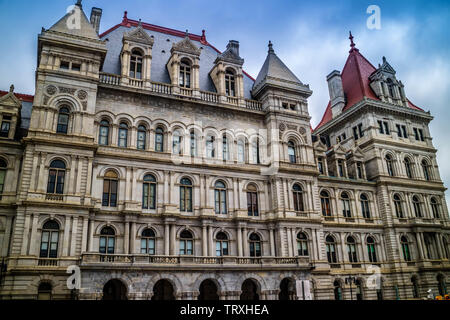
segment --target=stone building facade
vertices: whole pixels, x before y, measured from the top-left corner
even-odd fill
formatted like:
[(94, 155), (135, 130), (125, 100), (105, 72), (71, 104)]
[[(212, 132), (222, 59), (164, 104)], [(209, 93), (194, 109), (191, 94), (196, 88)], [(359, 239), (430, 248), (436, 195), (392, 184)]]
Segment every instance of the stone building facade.
[[(230, 41), (223, 53), (209, 43), (204, 31), (201, 36), (131, 20), (125, 14), (121, 23), (98, 35), (102, 9), (93, 8), (89, 21), (79, 1), (70, 13), (39, 35), (35, 98), (13, 93), (13, 89), (0, 95), (1, 136), (0, 141), (0, 253), (2, 258), (0, 299), (408, 299), (424, 297), (428, 288), (443, 295), (450, 275), (449, 250), (450, 226), (444, 191), (428, 126), (433, 117), (407, 99), (404, 87), (385, 58), (377, 69), (366, 60), (353, 43), (343, 72), (334, 71), (327, 77), (331, 99), (320, 125), (312, 131), (308, 110), (309, 86), (300, 81), (276, 55), (272, 43), (256, 80), (244, 72), (238, 41)], [(81, 287), (68, 287), (69, 265), (80, 269)]]

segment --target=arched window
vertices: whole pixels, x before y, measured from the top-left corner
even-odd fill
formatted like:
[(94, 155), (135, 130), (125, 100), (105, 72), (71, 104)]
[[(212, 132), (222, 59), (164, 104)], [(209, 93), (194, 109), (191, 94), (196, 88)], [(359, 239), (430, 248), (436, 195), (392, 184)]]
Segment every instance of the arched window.
[(377, 257), (375, 243), (374, 239), (370, 236), (368, 237), (367, 238), (367, 247), (369, 259), (370, 262), (377, 262)]
[(191, 66), (188, 60), (186, 59), (182, 59), (180, 65), (179, 82), (179, 86), (182, 87), (187, 88), (191, 88)]
[(244, 163), (245, 161), (245, 141), (243, 139), (239, 139), (237, 143), (238, 153), (238, 162), (240, 163)]
[(342, 209), (343, 207), (342, 212), (344, 217), (350, 218), (351, 216), (350, 200), (349, 196), (347, 192), (343, 192), (341, 193)]
[(415, 194), (412, 198), (413, 205), (415, 214), (415, 216), (419, 218), (423, 216), (422, 215), (421, 204), (419, 199)]
[(294, 211), (303, 212), (304, 210), (304, 205), (303, 192), (302, 187), (298, 184), (294, 184), (293, 189)]
[(342, 300), (342, 290), (340, 282), (337, 280), (335, 280), (333, 284), (334, 288), (334, 292), (335, 300)]
[(180, 246), (179, 251), (180, 255), (193, 255), (193, 237), (191, 232), (187, 230), (183, 230), (180, 235)]
[(236, 96), (235, 87), (235, 76), (232, 70), (228, 69), (227, 68), (225, 75), (225, 83), (226, 95), (229, 96)]
[(394, 93), (394, 84), (393, 82), (389, 77), (386, 82), (387, 82), (387, 83), (389, 94), (391, 98), (395, 98)]
[(399, 218), (404, 218), (402, 202), (400, 197), (398, 194), (394, 194), (393, 198), (394, 202), (394, 204), (396, 215)]
[(387, 154), (385, 157), (386, 164), (387, 168), (387, 173), (388, 171), (389, 176), (394, 176), (393, 164), (393, 160), (391, 156), (392, 155)]
[(0, 201), (4, 190), (5, 179), (7, 170), (7, 163), (2, 159), (0, 159)]
[(431, 181), (430, 168), (430, 167), (427, 161), (426, 160), (422, 160), (421, 164), (425, 180), (429, 181), (430, 179)]
[(46, 282), (42, 282), (41, 284), (40, 282), (38, 289), (38, 293), (37, 300), (51, 300), (52, 298), (52, 286), (50, 283)]
[(215, 158), (215, 137), (211, 135), (209, 135), (207, 136), (206, 145), (207, 157), (210, 158)]
[(100, 233), (99, 252), (103, 254), (114, 254), (115, 250), (115, 232), (113, 228), (106, 226), (107, 227), (103, 227)]
[(218, 214), (227, 214), (227, 202), (226, 197), (227, 195), (226, 188), (225, 184), (221, 181), (217, 181), (215, 184), (215, 213)]
[(109, 131), (110, 125), (108, 121), (107, 120), (103, 120), (100, 122), (99, 135), (99, 144), (102, 145), (108, 145), (109, 143)]
[(48, 194), (63, 194), (64, 192), (64, 184), (65, 180), (66, 166), (64, 162), (60, 160), (55, 160), (51, 162), (49, 172), (47, 191)]
[(180, 131), (179, 130), (175, 130), (175, 131), (173, 134), (172, 141), (173, 139), (173, 146), (172, 150), (173, 154), (177, 155), (181, 155), (182, 153), (182, 135)]
[(141, 150), (145, 150), (146, 148), (146, 134), (147, 130), (145, 126), (141, 125), (138, 126), (137, 135), (137, 149)]
[(410, 251), (408, 239), (404, 236), (402, 236), (401, 239), (401, 244), (403, 256), (403, 259), (406, 261), (411, 261), (411, 253)]
[(440, 218), (439, 205), (439, 204), (436, 198), (435, 197), (431, 197), (430, 201), (433, 215), (434, 218)]
[(142, 79), (142, 72), (143, 58), (141, 52), (138, 50), (133, 50), (131, 54), (130, 63), (130, 78), (138, 79)]
[(360, 197), (360, 201), (362, 214), (364, 218), (369, 219), (371, 218), (369, 202), (368, 198), (366, 194), (361, 194)]
[(143, 181), (143, 195), (142, 208), (145, 209), (155, 209), (156, 207), (156, 178), (152, 175), (148, 174), (150, 175), (145, 175)]
[(327, 191), (321, 191), (320, 195), (321, 201), (321, 207), (323, 216), (331, 216), (330, 197)]
[(57, 133), (60, 133), (67, 134), (70, 114), (69, 108), (65, 106), (64, 106), (59, 109), (57, 127)]
[(158, 152), (163, 152), (164, 148), (163, 143), (164, 145), (164, 131), (161, 127), (157, 127), (156, 131), (155, 132), (155, 151)]
[(55, 220), (50, 220), (43, 224), (42, 230), (40, 250), (40, 258), (57, 258), (58, 253), (59, 231), (59, 225)]
[(329, 234), (326, 238), (326, 246), (327, 258), (329, 263), (337, 263), (337, 259), (336, 244), (335, 239), (330, 235)]
[(255, 139), (254, 139), (252, 144), (253, 156), (253, 163), (258, 164), (260, 164), (260, 143), (258, 138), (257, 138)]
[(248, 212), (248, 216), (259, 216), (258, 197), (257, 192), (257, 188), (253, 185), (252, 184), (247, 187), (247, 202)]
[(411, 161), (407, 156), (404, 160), (405, 170), (408, 178), (412, 178), (412, 174)]
[(180, 211), (183, 212), (192, 212), (192, 183), (190, 179), (186, 178), (182, 178), (180, 182)]
[(414, 275), (411, 279), (412, 284), (413, 288), (413, 298), (419, 298), (419, 291), (417, 278)]
[(222, 145), (223, 149), (223, 160), (229, 160), (228, 142), (226, 135), (223, 135)]
[(149, 228), (147, 228), (142, 232), (141, 243), (141, 254), (145, 254), (154, 255), (155, 253), (155, 244), (156, 238), (155, 234), (153, 230)]
[(296, 163), (297, 155), (296, 157), (296, 152), (295, 143), (293, 141), (289, 141), (288, 144), (288, 154), (290, 163)]
[(118, 147), (127, 147), (128, 137), (128, 126), (126, 123), (122, 122), (119, 126)]
[(250, 254), (251, 257), (259, 257), (261, 256), (262, 248), (261, 240), (259, 235), (255, 233), (252, 233), (249, 238)]
[(352, 236), (348, 236), (350, 237), (347, 237), (347, 248), (349, 260), (351, 263), (355, 263), (358, 262), (356, 248), (356, 244), (355, 240)]
[(117, 200), (118, 180), (118, 176), (115, 172), (110, 170), (111, 171), (106, 172), (104, 179), (103, 186), (102, 206), (109, 207), (116, 207), (117, 205)]
[(308, 256), (308, 240), (306, 234), (302, 232), (299, 232), (297, 235), (297, 242), (298, 256)]
[(197, 139), (194, 130), (191, 130), (190, 135), (190, 154), (192, 157), (196, 157), (197, 155)]
[(223, 232), (218, 232), (216, 236), (216, 256), (225, 256), (229, 255), (229, 245), (228, 236)]

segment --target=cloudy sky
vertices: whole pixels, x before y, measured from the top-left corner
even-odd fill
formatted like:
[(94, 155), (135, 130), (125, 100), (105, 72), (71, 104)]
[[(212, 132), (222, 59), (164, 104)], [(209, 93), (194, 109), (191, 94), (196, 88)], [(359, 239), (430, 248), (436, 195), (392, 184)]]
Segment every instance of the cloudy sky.
[[(348, 0), (344, 1), (284, 0), (229, 0), (225, 1), (195, 0), (174, 1), (166, 0), (131, 0), (127, 1), (103, 0), (83, 0), (83, 8), (88, 16), (93, 5), (103, 9), (101, 32), (121, 22), (123, 11), (128, 10), (128, 18), (142, 20), (149, 23), (199, 34), (205, 28), (208, 41), (220, 50), (224, 50), (229, 39), (240, 41), (240, 53), (245, 60), (244, 69), (255, 78), (266, 57), (268, 40), (272, 41), (277, 54), (303, 82), (309, 84), (314, 92), (308, 103), (313, 127), (319, 122), (328, 101), (326, 75), (334, 69), (342, 70), (349, 50), (348, 31), (352, 31), (357, 46), (365, 57), (377, 66), (384, 55), (397, 72), (397, 76), (405, 85), (406, 94), (413, 103), (432, 113), (435, 118), (431, 124), (433, 142), (438, 151), (438, 159), (441, 174), (446, 186), (450, 186), (450, 143), (446, 140), (450, 135), (450, 105), (450, 35), (450, 1), (444, 1), (380, 1)], [(0, 0), (0, 27), (3, 33), (0, 67), (0, 89), (5, 90), (14, 82), (17, 92), (33, 94), (37, 51), (37, 36), (42, 27), (48, 28), (66, 13), (66, 9), (76, 0), (7, 1)], [(370, 16), (366, 11), (370, 5), (377, 5), (381, 10), (381, 29), (370, 30), (365, 23)]]

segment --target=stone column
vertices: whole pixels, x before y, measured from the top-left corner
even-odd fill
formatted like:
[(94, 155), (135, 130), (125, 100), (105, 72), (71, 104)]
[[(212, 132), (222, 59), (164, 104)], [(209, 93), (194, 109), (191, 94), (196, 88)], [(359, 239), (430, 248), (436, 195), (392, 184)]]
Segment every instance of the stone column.
[(124, 227), (124, 244), (123, 253), (125, 254), (129, 254), (129, 222), (125, 222)]
[(242, 230), (240, 226), (238, 226), (237, 229), (237, 248), (238, 256), (241, 257), (243, 256), (242, 237)]
[(203, 256), (207, 256), (208, 255), (207, 250), (207, 227), (204, 223), (202, 226), (202, 254)]
[(298, 255), (297, 245), (295, 228), (293, 228), (289, 231), (291, 231), (292, 247), (293, 255), (294, 257)]
[[(38, 255), (38, 252), (36, 252), (36, 245), (38, 244), (37, 233), (38, 222), (39, 214), (33, 214), (33, 218), (31, 235), (30, 240), (31, 238), (30, 246), (29, 255)], [(5, 232), (4, 236), (4, 240), (6, 243), (6, 239), (5, 238), (10, 235), (7, 235)]]
[(424, 252), (421, 237), (421, 233), (417, 233), (415, 234), (418, 250), (420, 260), (423, 260), (424, 258)]
[(272, 228), (269, 229), (270, 246), (270, 253), (272, 257), (275, 257), (276, 253), (275, 252), (275, 244), (274, 233), (274, 229)]
[(294, 256), (293, 255), (292, 240), (290, 228), (286, 228), (284, 229), (287, 235), (286, 240), (287, 238), (288, 255), (290, 257)]
[(245, 227), (243, 227), (242, 231), (243, 235), (242, 238), (242, 243), (244, 256), (247, 257), (249, 256), (249, 248), (247, 238), (247, 228)]
[[(135, 222), (131, 222), (130, 240), (130, 254), (135, 254), (140, 252), (136, 252), (135, 244), (136, 240), (136, 224)], [(156, 251), (156, 248), (155, 249)]]
[(435, 243), (436, 241), (439, 257), (439, 259), (443, 259), (445, 258), (444, 256), (443, 249), (441, 245), (440, 237), (438, 233), (435, 233)]
[(40, 156), (40, 163), (38, 179), (38, 187), (37, 191), (40, 192), (45, 192), (45, 188), (44, 184), (47, 179), (46, 180), (44, 176), (45, 168), (46, 153), (41, 153)]
[(28, 242), (28, 236), (30, 225), (30, 216), (29, 214), (25, 214), (24, 230), (23, 235), (22, 242), (21, 255), (25, 255), (27, 254)]
[(66, 216), (65, 219), (64, 234), (63, 239), (62, 256), (68, 256), (69, 243), (70, 231), (70, 216)]
[(76, 162), (76, 155), (71, 155), (71, 161), (69, 174), (69, 178), (67, 182), (68, 186), (67, 194), (72, 194), (74, 193), (75, 181)]
[(69, 255), (71, 256), (75, 256), (76, 254), (77, 235), (78, 231), (78, 217), (75, 216), (73, 219), (72, 224), (72, 230), (70, 247), (70, 251)]
[(176, 226), (173, 222), (171, 225), (170, 243), (170, 255), (176, 255), (176, 245), (175, 247), (176, 241)]
[(81, 217), (82, 221), (82, 233), (81, 248), (81, 252), (79, 253), (87, 252), (88, 250), (87, 245), (88, 227), (88, 219), (85, 217)]
[(93, 248), (94, 240), (94, 220), (91, 218), (89, 218), (89, 239), (88, 237), (89, 245), (89, 252), (94, 252), (94, 246)]
[(208, 226), (208, 234), (209, 252), (209, 256), (214, 256), (214, 249), (213, 232), (213, 228), (210, 224), (210, 226)]
[(168, 223), (166, 222), (165, 221), (164, 242), (164, 253), (166, 256), (170, 255), (170, 237), (169, 233), (170, 231), (169, 227), (170, 227)]

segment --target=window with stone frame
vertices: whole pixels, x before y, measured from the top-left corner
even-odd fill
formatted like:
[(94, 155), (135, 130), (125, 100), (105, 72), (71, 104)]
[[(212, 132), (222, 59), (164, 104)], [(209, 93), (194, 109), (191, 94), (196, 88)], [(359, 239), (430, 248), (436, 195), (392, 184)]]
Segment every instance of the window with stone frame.
[(117, 207), (118, 189), (118, 175), (114, 171), (110, 170), (108, 171), (107, 171), (104, 177), (103, 185), (102, 202), (102, 206), (107, 207)]
[(130, 78), (137, 79), (139, 80), (142, 79), (143, 61), (143, 56), (142, 54), (139, 50), (135, 49), (131, 51), (130, 64), (130, 70), (129, 74)]
[(0, 130), (0, 137), (3, 137), (8, 138), (11, 127), (12, 117), (9, 115), (3, 115), (3, 117)]

